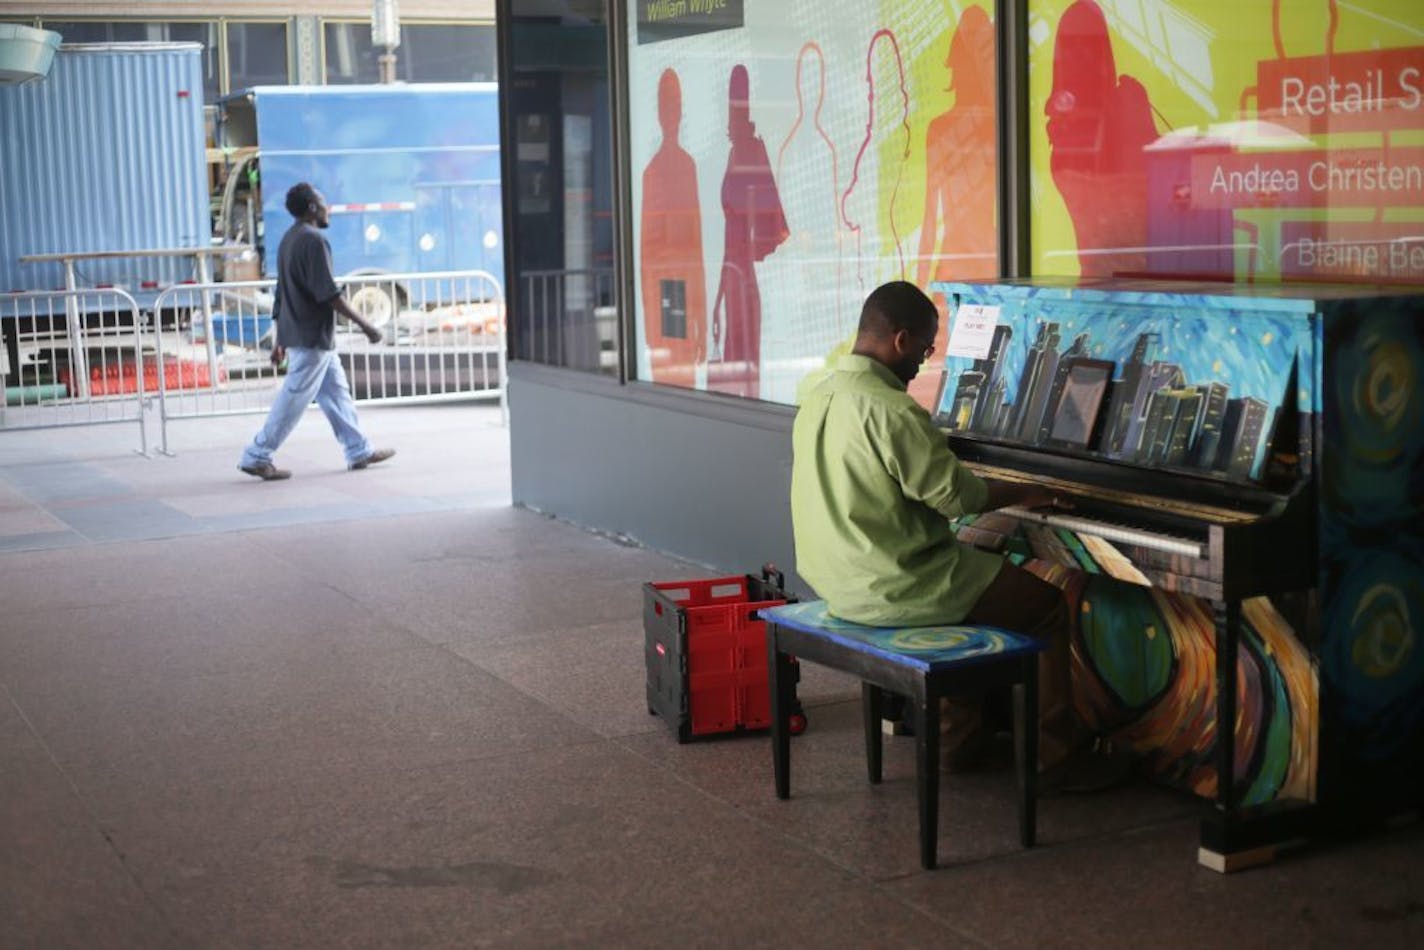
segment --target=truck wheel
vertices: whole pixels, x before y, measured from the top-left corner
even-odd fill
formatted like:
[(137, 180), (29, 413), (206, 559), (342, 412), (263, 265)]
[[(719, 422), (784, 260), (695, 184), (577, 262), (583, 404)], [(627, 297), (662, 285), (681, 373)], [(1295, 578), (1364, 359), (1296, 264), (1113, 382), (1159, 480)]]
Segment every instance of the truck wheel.
[(401, 304), (401, 292), (393, 286), (377, 284), (366, 284), (352, 292), (349, 302), (351, 306), (376, 328), (383, 328), (394, 321)]

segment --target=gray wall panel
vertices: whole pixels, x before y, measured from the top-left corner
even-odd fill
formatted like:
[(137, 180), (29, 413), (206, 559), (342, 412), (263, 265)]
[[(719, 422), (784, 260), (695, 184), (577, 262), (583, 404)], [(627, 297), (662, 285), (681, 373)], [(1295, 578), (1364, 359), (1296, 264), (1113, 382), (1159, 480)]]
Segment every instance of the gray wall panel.
[(754, 572), (766, 561), (774, 561), (802, 595), (808, 592), (791, 571), (794, 559), (789, 506), (792, 413), (784, 408), (737, 404), (732, 400), (615, 383), (518, 363), (511, 365), (510, 404), (512, 482), (515, 502), (597, 530), (625, 535), (650, 548), (681, 556), (730, 574)]

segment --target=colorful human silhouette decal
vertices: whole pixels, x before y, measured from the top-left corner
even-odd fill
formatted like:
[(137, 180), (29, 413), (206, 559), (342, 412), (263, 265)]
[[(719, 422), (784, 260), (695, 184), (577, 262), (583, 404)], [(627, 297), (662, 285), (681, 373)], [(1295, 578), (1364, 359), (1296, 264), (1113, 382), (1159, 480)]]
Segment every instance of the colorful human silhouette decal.
[[(995, 37), (992, 23), (981, 7), (968, 7), (961, 16), (945, 61), (955, 102), (949, 110), (931, 120), (926, 133), (925, 199), (916, 272), (918, 286), (927, 289), (932, 281), (991, 278), (998, 275), (996, 215), (997, 141), (995, 94)], [(910, 394), (922, 405), (932, 408), (942, 376), (942, 365), (937, 372), (922, 371), (910, 385)], [(934, 295), (942, 316), (935, 339), (935, 353), (944, 354), (947, 347), (948, 319), (942, 295)]]
[(760, 265), (760, 279), (764, 291), (765, 317), (762, 334), (761, 397), (772, 401), (793, 402), (802, 359), (809, 353), (822, 353), (830, 349), (856, 325), (859, 300), (847, 300), (842, 265), (842, 234), (838, 210), (840, 174), (838, 150), (822, 119), (827, 95), (825, 54), (817, 42), (804, 43), (795, 61), (796, 112), (790, 128), (775, 154), (775, 177), (790, 235), (783, 248)]
[(916, 281), (923, 287), (936, 280), (962, 280), (996, 276), (998, 264), (995, 224), (996, 174), (995, 39), (992, 22), (981, 7), (967, 7), (952, 38), (946, 63), (955, 105), (931, 121), (926, 134), (926, 194)]
[(762, 311), (755, 264), (774, 252), (788, 238), (789, 232), (765, 145), (750, 117), (750, 82), (746, 67), (738, 63), (731, 71), (728, 88), (728, 135), (731, 144), (720, 196), (725, 220), (723, 258), (712, 318), (714, 351), (720, 351), (708, 367), (708, 389), (758, 399)]
[(1075, 233), (1081, 275), (1139, 274), (1146, 270), (1147, 218), (1147, 174), (1145, 149), (1158, 137), (1144, 85), (1131, 76), (1119, 76), (1103, 11), (1094, 0), (1076, 0), (1060, 18), (1054, 46), (1052, 90), (1045, 108), (1052, 178), (1066, 205)]
[(674, 69), (665, 69), (658, 82), (658, 117), (662, 132), (661, 144), (643, 171), (642, 182), (640, 249), (640, 283), (653, 381), (692, 388), (696, 385), (696, 367), (706, 361), (706, 302), (705, 269), (696, 164), (679, 142), (682, 107), (681, 83)]
[[(886, 279), (907, 279), (903, 244), (896, 219), (903, 170), (910, 157), (911, 131), (909, 121), (910, 99), (901, 50), (893, 32), (882, 28), (874, 33), (867, 48), (865, 78), (869, 105), (864, 137), (858, 149), (849, 184), (840, 202), (845, 226), (854, 236), (857, 288), (861, 297)], [(875, 240), (882, 215), (886, 224), (894, 256), (887, 267), (867, 269), (881, 258), (881, 249)], [(869, 174), (873, 164), (877, 174)]]

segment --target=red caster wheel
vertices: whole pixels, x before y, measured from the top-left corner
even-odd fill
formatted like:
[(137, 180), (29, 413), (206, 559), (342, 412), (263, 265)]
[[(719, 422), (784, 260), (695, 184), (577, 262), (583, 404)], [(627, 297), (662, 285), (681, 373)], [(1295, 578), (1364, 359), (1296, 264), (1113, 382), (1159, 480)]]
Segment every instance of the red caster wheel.
[(803, 713), (798, 713), (791, 714), (788, 724), (790, 734), (794, 736), (804, 733), (808, 725), (807, 717)]

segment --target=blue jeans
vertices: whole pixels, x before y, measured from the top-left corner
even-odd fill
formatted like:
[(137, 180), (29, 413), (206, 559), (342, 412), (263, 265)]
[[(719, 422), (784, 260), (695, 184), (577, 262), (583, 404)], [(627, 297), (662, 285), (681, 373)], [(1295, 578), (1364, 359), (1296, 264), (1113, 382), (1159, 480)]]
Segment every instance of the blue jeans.
[(334, 350), (288, 347), (287, 352), (287, 374), (264, 424), (242, 455), (240, 467), (251, 467), (272, 461), (273, 455), (291, 432), (314, 399), (326, 417), (343, 448), (348, 466), (372, 453), (371, 445), (359, 428), (357, 415), (344, 370)]

